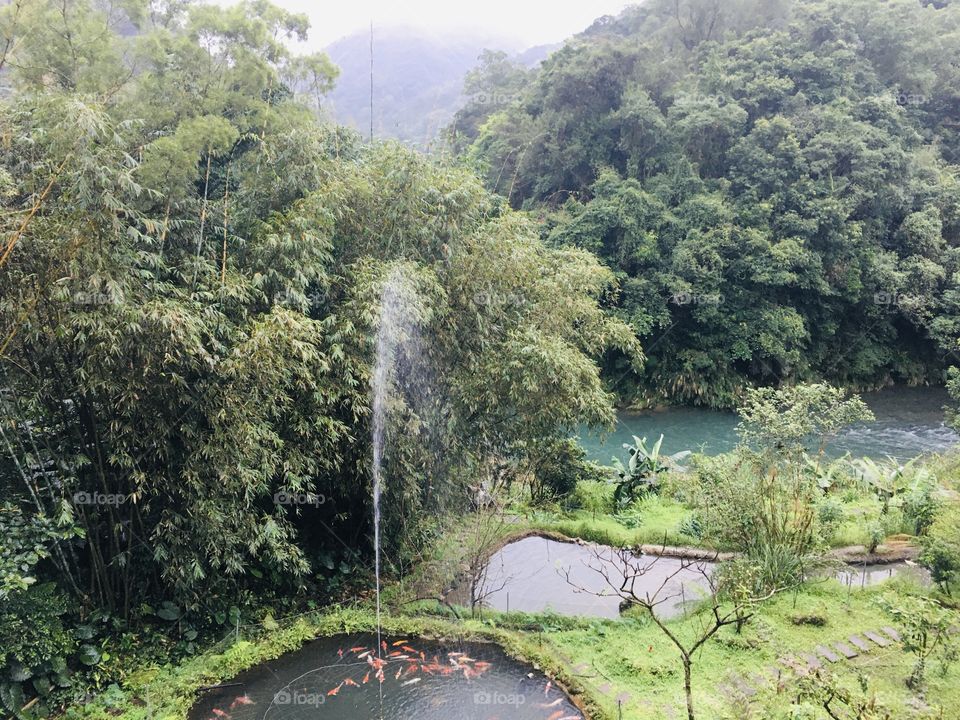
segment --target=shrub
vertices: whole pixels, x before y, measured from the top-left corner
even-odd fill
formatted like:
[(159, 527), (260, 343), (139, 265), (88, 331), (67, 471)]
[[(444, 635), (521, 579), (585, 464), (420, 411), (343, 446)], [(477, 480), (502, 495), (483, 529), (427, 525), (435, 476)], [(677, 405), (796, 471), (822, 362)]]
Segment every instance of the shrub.
[(610, 483), (591, 480), (578, 482), (569, 499), (570, 507), (584, 510), (593, 513), (594, 515), (612, 512), (614, 505), (614, 488)]
[(682, 520), (679, 527), (679, 532), (683, 535), (699, 540), (703, 538), (703, 526), (700, 519), (695, 512)]
[(70, 631), (65, 628), (61, 618), (67, 611), (67, 600), (57, 590), (53, 582), (34, 585), (23, 591), (12, 593), (0, 606), (0, 705), (12, 713), (17, 713), (27, 697), (37, 694), (44, 697), (55, 687), (67, 687), (70, 683), (66, 660), (77, 650), (77, 643)]
[(834, 497), (826, 497), (818, 504), (817, 511), (818, 520), (823, 530), (825, 538), (832, 538), (840, 524), (843, 522), (845, 515), (843, 503)]
[(790, 616), (790, 620), (793, 625), (804, 626), (825, 627), (828, 623), (828, 619), (826, 615), (819, 613), (795, 613)]
[(758, 576), (766, 589), (782, 588), (801, 581), (806, 569), (821, 551), (832, 528), (818, 511), (824, 492), (842, 475), (832, 466), (822, 466), (822, 453), (812, 457), (806, 452), (812, 445), (822, 449), (829, 438), (851, 423), (873, 417), (859, 398), (846, 398), (844, 391), (822, 384), (778, 389), (766, 388), (748, 391), (745, 404), (739, 410), (742, 419), (738, 429), (742, 441), (735, 451), (719, 458), (696, 458), (697, 473), (695, 506), (706, 536), (717, 544), (743, 550), (746, 559), (758, 568)]
[(942, 671), (946, 672), (948, 667), (956, 658), (956, 647), (952, 637), (953, 615), (933, 599), (921, 597), (895, 596), (891, 594), (878, 599), (879, 604), (901, 627), (902, 642), (904, 649), (913, 654), (917, 659), (910, 675), (907, 679), (907, 686), (916, 691), (922, 688), (925, 680), (926, 665), (929, 659), (935, 655), (939, 656)]
[(575, 439), (551, 439), (543, 442), (532, 455), (533, 473), (531, 484), (531, 501), (535, 503), (565, 498), (575, 491), (577, 483), (603, 480), (606, 476), (604, 469), (594, 463), (586, 460), (585, 452)]
[(960, 572), (960, 503), (954, 502), (942, 506), (935, 516), (926, 534), (922, 539), (923, 550), (920, 557), (921, 562), (930, 569), (932, 578), (949, 594), (951, 590), (951, 584)]

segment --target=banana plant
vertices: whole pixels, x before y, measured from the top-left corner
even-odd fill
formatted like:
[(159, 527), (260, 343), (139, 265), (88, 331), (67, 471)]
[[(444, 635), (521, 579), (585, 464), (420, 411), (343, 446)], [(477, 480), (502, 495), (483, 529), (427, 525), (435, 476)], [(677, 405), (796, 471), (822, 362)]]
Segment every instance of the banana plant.
[(887, 511), (890, 502), (897, 496), (907, 491), (917, 491), (930, 482), (930, 473), (924, 468), (913, 469), (914, 460), (900, 466), (894, 458), (888, 458), (887, 462), (877, 462), (870, 458), (859, 458), (850, 463), (863, 480), (877, 495), (883, 505), (883, 512)]
[(651, 492), (657, 492), (659, 488), (659, 476), (690, 454), (689, 450), (667, 455), (661, 455), (662, 433), (651, 449), (647, 447), (647, 438), (633, 436), (634, 444), (624, 443), (623, 447), (630, 453), (626, 466), (618, 458), (614, 458), (613, 465), (619, 478), (614, 495), (614, 500), (618, 506), (625, 506), (637, 498)]

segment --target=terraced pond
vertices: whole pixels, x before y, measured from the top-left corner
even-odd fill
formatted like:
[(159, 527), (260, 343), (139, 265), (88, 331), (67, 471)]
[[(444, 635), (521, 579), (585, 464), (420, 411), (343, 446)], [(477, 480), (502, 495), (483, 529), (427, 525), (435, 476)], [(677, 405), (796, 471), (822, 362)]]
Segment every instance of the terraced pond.
[[(551, 611), (559, 614), (617, 618), (620, 613), (620, 600), (611, 586), (623, 582), (623, 574), (618, 574), (611, 547), (557, 541), (534, 535), (506, 545), (490, 559), (486, 575), (477, 596), (485, 606), (500, 611), (540, 612)], [(675, 617), (704, 596), (706, 583), (704, 575), (712, 570), (714, 564), (707, 562), (687, 563), (672, 557), (652, 558), (643, 564), (648, 570), (636, 581), (635, 590), (642, 596), (648, 594), (664, 601), (656, 607), (660, 617)], [(853, 588), (880, 583), (897, 576), (904, 576), (922, 583), (929, 582), (928, 572), (914, 565), (899, 562), (887, 564), (848, 565), (835, 572), (835, 576), (840, 582)], [(467, 606), (470, 602), (469, 589), (461, 586), (447, 598), (452, 603)]]

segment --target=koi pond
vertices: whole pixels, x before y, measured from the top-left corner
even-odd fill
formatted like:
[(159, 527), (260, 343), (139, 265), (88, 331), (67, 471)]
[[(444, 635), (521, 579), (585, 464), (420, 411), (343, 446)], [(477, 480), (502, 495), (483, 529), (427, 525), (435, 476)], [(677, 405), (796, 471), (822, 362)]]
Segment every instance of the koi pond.
[[(486, 574), (476, 595), (484, 606), (499, 611), (541, 612), (550, 611), (560, 614), (616, 618), (620, 615), (620, 598), (612, 591), (611, 582), (618, 584), (623, 580), (610, 547), (559, 541), (534, 535), (508, 544), (491, 557)], [(713, 563), (684, 561), (671, 557), (651, 558), (641, 565), (647, 569), (642, 577), (636, 578), (634, 588), (640, 596), (649, 595), (663, 600), (655, 610), (660, 617), (675, 617), (704, 597), (707, 585), (706, 576), (713, 570)], [(922, 584), (929, 583), (929, 572), (911, 563), (897, 562), (888, 564), (848, 565), (826, 572), (853, 589), (886, 581), (894, 577), (904, 577)], [(470, 588), (460, 586), (446, 598), (455, 605), (470, 605)]]
[(515, 720), (583, 720), (583, 716), (564, 692), (552, 684), (545, 675), (513, 659), (496, 645), (480, 643), (449, 643), (383, 636), (379, 649), (376, 634), (320, 638), (295, 651), (251, 669), (200, 696), (189, 714), (190, 720), (411, 720), (488, 720), (508, 718)]

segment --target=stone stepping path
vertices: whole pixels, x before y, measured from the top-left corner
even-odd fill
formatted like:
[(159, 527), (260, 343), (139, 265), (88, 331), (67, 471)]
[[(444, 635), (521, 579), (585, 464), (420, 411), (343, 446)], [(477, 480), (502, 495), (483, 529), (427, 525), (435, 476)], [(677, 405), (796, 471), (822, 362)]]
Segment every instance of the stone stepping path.
[[(854, 659), (862, 653), (870, 652), (875, 645), (884, 648), (891, 645), (891, 640), (873, 631), (865, 631), (861, 634), (871, 642), (858, 635), (852, 635), (845, 641), (835, 641), (832, 645), (823, 644), (817, 645), (814, 649), (815, 654), (802, 652), (794, 656), (786, 655), (777, 659), (777, 664), (766, 668), (759, 674), (755, 674), (746, 679), (737, 674), (732, 674), (717, 686), (730, 699), (745, 699), (750, 702), (761, 688), (772, 686), (779, 692), (784, 688), (786, 683), (793, 679), (807, 676), (823, 668), (822, 658), (829, 663), (836, 663)], [(883, 627), (880, 631), (895, 641), (900, 642), (900, 635), (894, 627)]]
[(823, 645), (817, 645), (814, 651), (820, 656), (832, 663), (838, 662), (841, 658), (829, 648)]
[(778, 660), (779, 663), (789, 670), (791, 670), (797, 675), (801, 677), (807, 675), (809, 671), (809, 667), (796, 659), (791, 657), (783, 657)]

